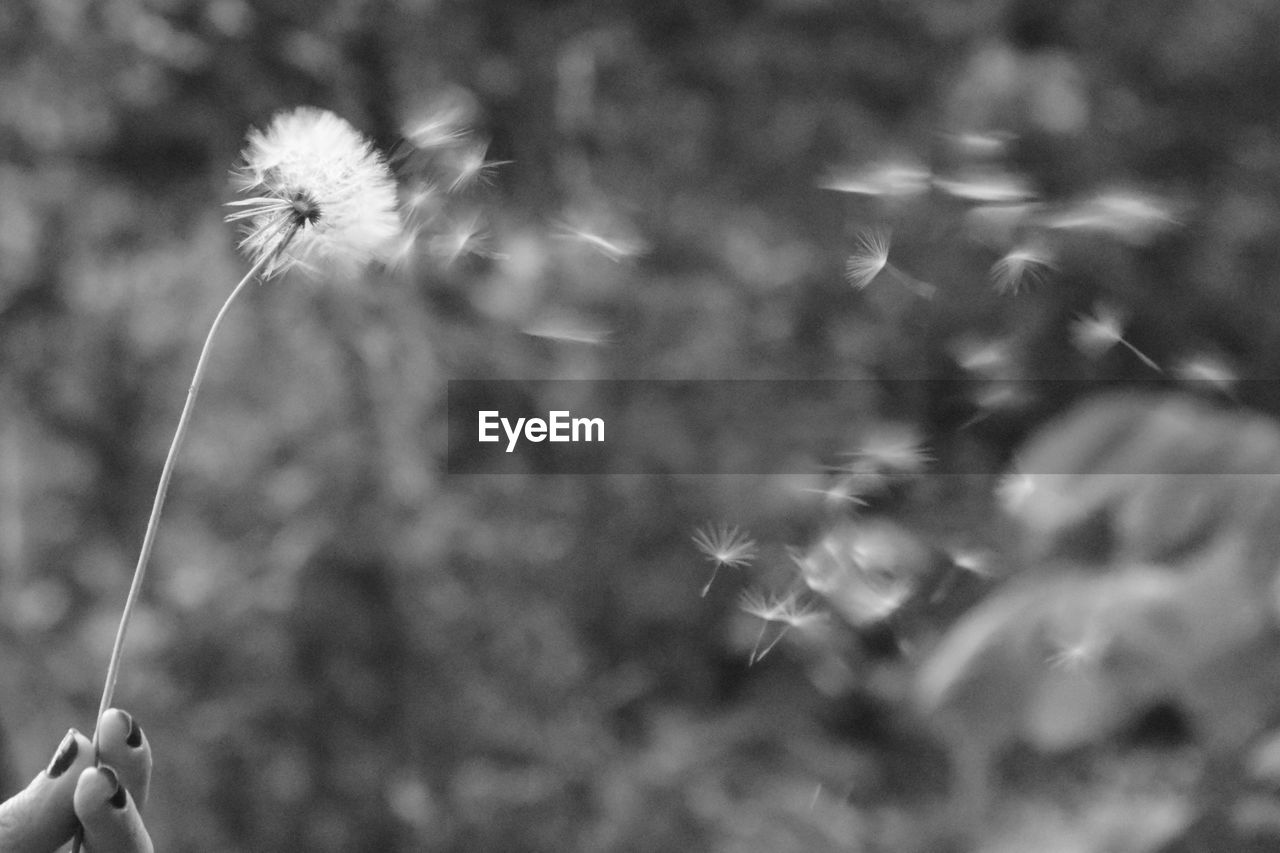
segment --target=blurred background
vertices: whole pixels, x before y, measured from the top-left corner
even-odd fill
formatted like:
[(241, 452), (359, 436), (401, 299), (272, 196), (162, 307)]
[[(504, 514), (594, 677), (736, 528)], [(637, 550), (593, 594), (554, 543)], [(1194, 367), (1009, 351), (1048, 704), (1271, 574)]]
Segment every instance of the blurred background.
[[(1025, 435), (1101, 385), (1181, 381), (1208, 405), (1280, 412), (1267, 378), (1280, 367), (1280, 313), (1273, 296), (1280, 255), (1280, 6), (1259, 0), (843, 0), (470, 0), (7, 0), (0, 9), (0, 774), (9, 793), (41, 769), (68, 725), (88, 731), (160, 468), (207, 324), (245, 267), (223, 207), (246, 130), (299, 103), (335, 110), (395, 156), (409, 211), (432, 205), (396, 265), (340, 287), (293, 275), (247, 291), (224, 325), (171, 491), (115, 701), (139, 718), (157, 753), (148, 824), (160, 851), (815, 851), (939, 849), (954, 759), (910, 697), (921, 658), (962, 614), (1024, 568), (995, 489)], [(774, 402), (766, 418), (725, 425), (692, 446), (660, 406), (630, 412), (653, 438), (622, 476), (444, 476), (447, 379), (838, 379), (851, 400)], [(981, 850), (1146, 850), (1176, 838), (1188, 821), (1199, 743), (1176, 719), (1146, 735), (1059, 759), (1028, 757), (995, 785), (1000, 821), (983, 823)], [(791, 476), (680, 476), (693, 458), (751, 471), (765, 433), (792, 432), (804, 447)], [(715, 563), (693, 538), (732, 526), (754, 543), (703, 592)], [(871, 554), (884, 559), (876, 586), (848, 588)], [(739, 606), (752, 589), (794, 610)], [(794, 628), (761, 656), (759, 630)], [(1102, 743), (1113, 728), (1095, 720), (1077, 740)], [(1254, 834), (1280, 820), (1258, 805)], [(1230, 690), (1261, 696), (1244, 675)]]

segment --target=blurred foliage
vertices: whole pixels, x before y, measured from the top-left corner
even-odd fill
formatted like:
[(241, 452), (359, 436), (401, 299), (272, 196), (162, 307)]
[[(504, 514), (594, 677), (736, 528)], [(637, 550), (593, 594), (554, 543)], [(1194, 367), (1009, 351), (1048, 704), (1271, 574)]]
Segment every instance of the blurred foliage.
[[(448, 378), (832, 378), (860, 380), (857, 423), (833, 422), (845, 406), (765, 420), (754, 428), (857, 439), (887, 421), (917, 429), (940, 469), (974, 477), (908, 477), (878, 502), (935, 541), (998, 549), (990, 485), (1021, 435), (1096, 381), (1151, 377), (1129, 349), (1081, 352), (1069, 330), (1099, 299), (1123, 309), (1126, 341), (1161, 365), (1212, 358), (1234, 376), (1265, 378), (1280, 368), (1280, 319), (1270, 298), (1280, 260), (1280, 121), (1269, 96), (1280, 86), (1279, 7), (1259, 0), (1081, 0), (1047, 5), (1026, 0), (723, 0), (709, 3), (452, 0), (8, 0), (0, 9), (0, 648), (9, 790), (40, 765), (69, 723), (87, 730), (157, 476), (204, 329), (243, 267), (220, 209), (246, 128), (300, 102), (336, 110), (388, 148), (442, 111), (458, 111), (505, 164), (471, 194), (486, 220), (451, 264), (423, 255), (345, 288), (288, 279), (252, 289), (228, 318), (173, 486), (143, 607), (132, 630), (118, 701), (139, 716), (158, 752), (149, 822), (159, 850), (740, 851), (924, 849), (921, 816), (943, 786), (943, 761), (902, 722), (905, 666), (886, 639), (840, 634), (745, 665), (756, 625), (736, 611), (730, 576), (699, 598), (705, 565), (688, 538), (707, 519), (743, 524), (763, 543), (820, 544), (849, 514), (822, 497), (822, 477), (677, 477), (687, 453), (652, 411), (646, 477), (445, 477), (444, 384)], [(1026, 234), (1052, 241), (1052, 264), (1017, 294), (997, 293), (990, 270)], [(892, 270), (857, 292), (842, 273), (862, 231), (890, 228)], [(906, 163), (948, 180), (916, 192), (823, 190)], [(749, 423), (714, 439), (727, 467), (757, 452)], [(998, 370), (975, 377), (963, 352), (994, 342)], [(758, 561), (766, 577), (792, 571), (783, 547), (768, 545)], [(1275, 393), (1259, 382), (1237, 390), (1243, 401), (1275, 413)], [(1012, 177), (1031, 189), (1015, 202), (988, 198)], [(930, 301), (897, 284), (907, 276), (938, 288)], [(1065, 831), (1039, 848), (1091, 849)], [(817, 447), (815, 470), (841, 447)], [(1130, 206), (1097, 208), (1108, 191)]]

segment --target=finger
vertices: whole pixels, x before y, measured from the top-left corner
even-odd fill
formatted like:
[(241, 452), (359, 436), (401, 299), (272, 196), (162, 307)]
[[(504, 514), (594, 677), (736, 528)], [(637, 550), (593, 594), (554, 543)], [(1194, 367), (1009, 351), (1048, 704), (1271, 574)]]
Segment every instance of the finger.
[(151, 748), (145, 735), (131, 715), (120, 709), (110, 709), (103, 715), (99, 724), (99, 734), (98, 753), (101, 763), (109, 765), (115, 770), (121, 783), (129, 792), (139, 810), (143, 808), (147, 800), (152, 764)]
[(132, 797), (120, 781), (118, 775), (109, 765), (86, 768), (80, 773), (74, 794), (75, 813), (84, 829), (84, 853), (153, 853), (152, 843), (144, 827)]
[(41, 773), (22, 791), (0, 805), (0, 849), (9, 853), (49, 853), (70, 839), (77, 827), (76, 817), (72, 809), (72, 799), (79, 774), (93, 763), (93, 747), (88, 738), (72, 728), (64, 737), (46, 770)]

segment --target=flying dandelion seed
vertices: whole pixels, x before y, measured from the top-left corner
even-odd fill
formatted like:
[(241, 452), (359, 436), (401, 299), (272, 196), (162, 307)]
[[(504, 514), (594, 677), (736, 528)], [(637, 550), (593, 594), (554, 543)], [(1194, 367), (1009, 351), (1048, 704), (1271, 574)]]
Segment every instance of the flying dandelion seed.
[(247, 223), (247, 234), (241, 242), (242, 249), (255, 260), (264, 260), (263, 277), (268, 278), (296, 265), (313, 270), (323, 264), (347, 272), (367, 262), (388, 260), (403, 227), (397, 209), (397, 186), (384, 160), (348, 122), (329, 112), (308, 106), (277, 114), (265, 131), (251, 130), (243, 157), (243, 164), (235, 173), (235, 183), (241, 191), (260, 194), (229, 203), (240, 209), (226, 217), (228, 221)]
[(449, 228), (434, 236), (430, 242), (430, 250), (433, 255), (439, 258), (447, 265), (453, 264), (466, 255), (481, 255), (488, 254), (481, 249), (487, 233), (479, 216), (471, 216), (455, 221)]
[(863, 290), (882, 274), (891, 275), (903, 286), (920, 298), (932, 299), (936, 292), (936, 287), (911, 276), (889, 262), (890, 232), (886, 229), (875, 228), (858, 232), (857, 249), (848, 258), (845, 265), (845, 277), (856, 290)]
[(1025, 178), (1008, 172), (993, 170), (976, 170), (950, 178), (935, 178), (933, 183), (936, 188), (947, 194), (964, 201), (993, 205), (1004, 205), (1025, 202), (1033, 199), (1036, 195)]
[[(761, 660), (782, 640), (789, 629), (806, 627), (822, 617), (812, 605), (800, 604), (798, 592), (791, 592), (781, 596), (769, 596), (753, 590), (747, 590), (741, 596), (739, 608), (751, 616), (762, 620), (761, 629), (749, 658), (749, 666)], [(773, 638), (761, 648), (771, 626), (778, 626)]]
[(1017, 295), (1027, 284), (1036, 285), (1042, 282), (1047, 271), (1055, 269), (1052, 257), (1045, 250), (1035, 247), (1025, 246), (1013, 249), (998, 260), (991, 268), (991, 274), (996, 291), (1003, 295)]
[(998, 157), (1005, 152), (1010, 143), (1016, 140), (1016, 135), (1010, 132), (998, 131), (984, 133), (980, 132), (969, 132), (951, 133), (946, 135), (953, 149), (962, 156), (985, 159)]
[(1171, 372), (1176, 378), (1189, 384), (1206, 386), (1224, 394), (1231, 395), (1239, 381), (1239, 375), (1225, 361), (1212, 355), (1202, 353), (1183, 358), (1173, 367)]
[(426, 150), (449, 147), (458, 143), (464, 139), (467, 133), (463, 119), (463, 110), (445, 109), (406, 126), (401, 130), (405, 138), (415, 149)]
[(695, 531), (692, 538), (696, 547), (706, 558), (714, 563), (713, 572), (700, 593), (705, 597), (714, 582), (721, 567), (742, 568), (748, 565), (755, 559), (757, 552), (756, 543), (735, 526), (709, 524)]
[(1120, 310), (1106, 303), (1100, 302), (1095, 305), (1093, 315), (1079, 315), (1072, 325), (1070, 331), (1073, 342), (1081, 353), (1092, 359), (1097, 359), (1117, 344), (1126, 348), (1148, 367), (1157, 372), (1163, 372), (1161, 368), (1149, 357), (1124, 338), (1123, 334), (1125, 319)]
[(1111, 644), (1102, 631), (1096, 628), (1086, 629), (1081, 635), (1073, 640), (1059, 640), (1054, 643), (1054, 649), (1048, 657), (1046, 662), (1052, 668), (1068, 672), (1082, 672), (1097, 665)]
[(578, 242), (594, 250), (615, 263), (643, 254), (648, 249), (643, 241), (618, 237), (606, 237), (600, 234), (566, 225), (561, 225), (554, 236), (558, 239)]
[(553, 317), (522, 328), (523, 333), (530, 336), (554, 341), (592, 346), (606, 345), (610, 342), (611, 334), (607, 330), (594, 329), (570, 317)]
[(1181, 225), (1170, 202), (1152, 194), (1123, 189), (1108, 189), (1066, 207), (1044, 218), (1043, 225), (1051, 229), (1083, 231), (1104, 234), (1138, 246), (1149, 244), (1156, 237)]
[(867, 287), (878, 277), (888, 264), (890, 240), (889, 231), (882, 229), (872, 229), (858, 233), (858, 249), (847, 259), (845, 267), (846, 277), (855, 289), (861, 290)]
[(1011, 345), (1008, 341), (996, 339), (982, 339), (965, 336), (956, 341), (949, 347), (953, 359), (958, 366), (968, 373), (987, 378), (1004, 378), (1013, 368)]
[(475, 184), (485, 183), (493, 170), (503, 165), (507, 165), (512, 161), (491, 161), (487, 159), (488, 142), (480, 142), (465, 148), (458, 153), (453, 164), (456, 175), (449, 188), (449, 192), (457, 192)]
[(903, 198), (918, 195), (928, 190), (932, 176), (929, 170), (922, 166), (909, 163), (882, 163), (859, 169), (841, 169), (832, 171), (818, 183), (819, 187), (830, 191), (874, 197)]
[(858, 448), (851, 453), (873, 470), (888, 475), (913, 475), (922, 472), (932, 459), (915, 429), (907, 425), (895, 424), (880, 424), (869, 429), (861, 439)]

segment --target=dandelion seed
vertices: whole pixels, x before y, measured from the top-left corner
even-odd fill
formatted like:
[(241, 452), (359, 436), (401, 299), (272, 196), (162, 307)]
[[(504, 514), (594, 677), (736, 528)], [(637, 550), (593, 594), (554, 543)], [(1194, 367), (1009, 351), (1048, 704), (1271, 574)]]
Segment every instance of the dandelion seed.
[(804, 488), (802, 492), (820, 495), (823, 499), (824, 503), (831, 506), (847, 505), (858, 506), (866, 506), (869, 502), (864, 496), (867, 492), (866, 486), (858, 476), (851, 474), (846, 474), (836, 479), (830, 486), (823, 488)]
[(1010, 143), (1016, 139), (1016, 135), (1006, 131), (993, 131), (991, 132), (964, 132), (948, 134), (948, 138), (955, 150), (963, 156), (979, 158), (993, 158), (1002, 154)]
[(434, 236), (430, 242), (430, 252), (442, 260), (446, 265), (454, 263), (462, 257), (469, 254), (485, 254), (481, 248), (486, 232), (479, 216), (470, 216), (456, 221), (446, 230)]
[(1146, 245), (1159, 235), (1181, 225), (1169, 202), (1152, 194), (1131, 190), (1114, 188), (1102, 191), (1044, 218), (1043, 225), (1051, 229), (1084, 231), (1105, 234), (1135, 245)]
[(920, 473), (932, 459), (914, 428), (908, 425), (896, 424), (879, 424), (868, 430), (861, 439), (857, 450), (852, 453), (868, 464), (872, 470), (893, 475), (912, 475)]
[(1072, 640), (1059, 640), (1054, 643), (1054, 649), (1048, 657), (1046, 662), (1052, 668), (1070, 672), (1080, 672), (1098, 664), (1110, 645), (1110, 641), (1101, 630), (1086, 628), (1082, 635)]
[(1003, 295), (1008, 294), (1015, 295), (1020, 292), (1025, 284), (1039, 284), (1047, 271), (1055, 269), (1052, 257), (1043, 249), (1031, 246), (1023, 246), (1012, 250), (1002, 257), (992, 266), (991, 273), (996, 291)]
[(229, 221), (246, 222), (249, 230), (240, 246), (255, 260), (265, 260), (264, 277), (269, 277), (296, 265), (314, 269), (322, 263), (347, 271), (372, 260), (386, 261), (401, 233), (395, 182), (385, 162), (349, 123), (329, 112), (306, 106), (276, 115), (265, 131), (251, 130), (241, 166), (234, 175), (239, 189), (259, 195), (229, 203), (240, 209), (226, 217)]
[(714, 582), (720, 567), (741, 568), (750, 564), (756, 557), (756, 543), (742, 532), (736, 526), (708, 524), (694, 532), (693, 541), (696, 546), (714, 565), (711, 575), (702, 590), (702, 597), (706, 595)]
[(1070, 333), (1075, 346), (1088, 357), (1096, 360), (1117, 344), (1126, 348), (1148, 367), (1157, 372), (1163, 372), (1161, 368), (1149, 357), (1124, 338), (1123, 333), (1125, 319), (1120, 310), (1104, 302), (1095, 303), (1093, 315), (1079, 315), (1076, 321), (1071, 325)]
[(406, 140), (417, 149), (426, 150), (449, 147), (458, 143), (466, 136), (462, 110), (444, 109), (404, 127), (402, 131)]
[(847, 259), (845, 269), (847, 279), (855, 289), (862, 290), (869, 286), (875, 278), (879, 276), (888, 264), (890, 240), (889, 231), (882, 229), (871, 229), (858, 233), (858, 249)]
[(983, 578), (989, 578), (993, 575), (992, 566), (994, 559), (993, 553), (987, 550), (966, 548), (957, 548), (947, 552), (953, 565), (964, 572)]
[(845, 267), (846, 278), (855, 289), (863, 290), (883, 273), (891, 275), (902, 285), (920, 298), (930, 299), (936, 294), (936, 288), (932, 285), (917, 279), (897, 268), (889, 262), (890, 236), (889, 230), (876, 228), (859, 232), (857, 250), (847, 259)]
[(1008, 371), (1012, 364), (1009, 341), (994, 339), (980, 339), (964, 337), (954, 343), (951, 348), (952, 355), (957, 365), (969, 373), (990, 378), (1000, 377)]
[[(752, 616), (762, 620), (761, 629), (749, 659), (749, 665), (762, 660), (782, 639), (789, 628), (804, 628), (821, 617), (811, 605), (802, 605), (795, 591), (782, 596), (768, 596), (753, 590), (748, 590), (741, 595), (740, 609)], [(773, 638), (761, 648), (771, 625), (780, 625)]]
[(648, 249), (642, 240), (619, 237), (606, 237), (600, 234), (563, 224), (555, 235), (558, 239), (576, 241), (593, 249), (616, 263), (625, 259), (641, 255)]
[(876, 197), (902, 198), (920, 194), (928, 190), (932, 175), (928, 169), (918, 164), (889, 162), (858, 169), (841, 169), (833, 171), (818, 183), (818, 187), (831, 191)]
[(1184, 358), (1173, 367), (1171, 372), (1177, 379), (1191, 384), (1207, 386), (1224, 394), (1231, 395), (1239, 381), (1239, 376), (1225, 361), (1215, 356), (1203, 353)]
[(1024, 202), (1034, 198), (1035, 194), (1026, 179), (1021, 176), (1002, 171), (985, 169), (971, 171), (952, 178), (936, 178), (933, 183), (939, 190), (961, 200), (986, 204), (1010, 204)]
[(453, 162), (455, 177), (449, 188), (449, 192), (457, 192), (474, 184), (485, 182), (493, 169), (510, 163), (512, 161), (487, 161), (488, 142), (481, 142), (459, 151)]

